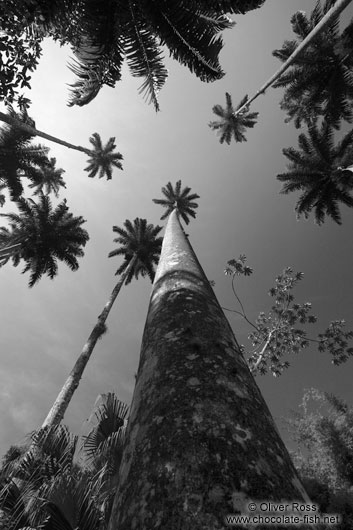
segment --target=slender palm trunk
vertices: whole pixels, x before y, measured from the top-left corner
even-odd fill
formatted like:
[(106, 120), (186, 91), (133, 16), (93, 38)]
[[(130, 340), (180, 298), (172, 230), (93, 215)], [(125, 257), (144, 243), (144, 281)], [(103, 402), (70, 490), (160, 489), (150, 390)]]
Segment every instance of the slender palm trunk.
[(129, 272), (134, 265), (136, 258), (133, 256), (127, 268), (115, 286), (102, 312), (98, 317), (97, 322), (93, 329), (76, 362), (43, 423), (41, 428), (55, 425), (61, 422), (70, 403), (72, 397), (78, 386), (83, 374), (85, 368), (91, 356), (97, 341), (104, 331), (107, 318), (115, 300), (121, 288), (124, 283)]
[(90, 150), (81, 146), (77, 146), (38, 130), (31, 126), (7, 114), (0, 112), (0, 120), (12, 126), (18, 127), (25, 132), (33, 136), (38, 136), (50, 141), (78, 151), (83, 152), (89, 155), (91, 154)]
[(182, 229), (175, 211), (170, 215), (163, 242), (162, 252), (155, 278), (143, 338), (137, 380), (132, 402), (125, 446), (119, 476), (119, 482), (108, 530), (151, 529), (157, 530), (174, 529), (193, 530), (226, 528), (225, 515), (246, 511), (249, 500), (296, 501), (309, 501), (262, 396), (240, 352), (238, 344), (204, 273)]
[(248, 108), (253, 101), (260, 95), (265, 93), (266, 89), (270, 87), (292, 64), (295, 60), (318, 34), (328, 25), (350, 4), (352, 0), (337, 0), (336, 2), (326, 14), (307, 36), (298, 46), (288, 59), (283, 64), (247, 102), (234, 113), (234, 115), (240, 114), (244, 109)]

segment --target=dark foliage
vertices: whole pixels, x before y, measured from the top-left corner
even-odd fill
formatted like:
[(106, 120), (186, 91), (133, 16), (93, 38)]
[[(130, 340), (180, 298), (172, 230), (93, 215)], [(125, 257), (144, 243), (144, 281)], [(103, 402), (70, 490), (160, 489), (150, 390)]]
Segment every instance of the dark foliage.
[(158, 263), (162, 242), (162, 237), (156, 237), (163, 227), (147, 224), (146, 219), (136, 218), (133, 222), (126, 220), (123, 228), (114, 225), (113, 231), (117, 233), (118, 237), (114, 239), (114, 242), (120, 244), (119, 248), (114, 250), (109, 253), (109, 257), (120, 255), (124, 256), (124, 261), (115, 273), (122, 274), (128, 267), (132, 259), (134, 259), (134, 265), (130, 270), (126, 278), (125, 284), (129, 284), (135, 276), (136, 280), (140, 275), (143, 277), (148, 276), (152, 282), (154, 278), (154, 266)]
[(192, 202), (201, 197), (196, 194), (190, 194), (191, 188), (187, 187), (181, 188), (181, 180), (178, 180), (174, 188), (169, 181), (165, 187), (162, 187), (162, 192), (166, 199), (153, 199), (153, 203), (159, 204), (166, 208), (166, 212), (161, 216), (161, 220), (166, 219), (174, 209), (177, 209), (178, 214), (182, 217), (186, 224), (188, 224), (190, 216), (194, 218), (196, 217), (196, 212), (194, 211), (198, 206), (197, 202)]
[(283, 149), (283, 153), (290, 161), (287, 172), (277, 175), (278, 180), (284, 183), (280, 193), (286, 194), (293, 191), (302, 191), (295, 208), (298, 216), (304, 215), (306, 219), (313, 210), (317, 224), (322, 224), (327, 216), (331, 217), (336, 223), (341, 224), (341, 217), (339, 209), (339, 203), (353, 207), (353, 174), (350, 167), (353, 163), (353, 130), (346, 135), (335, 145), (333, 131), (331, 127), (324, 122), (320, 128), (315, 125), (310, 126), (308, 136), (303, 133), (299, 136), (298, 141), (300, 150), (289, 148)]
[(9, 227), (0, 227), (0, 249), (10, 248), (10, 253), (3, 258), (2, 265), (11, 259), (15, 267), (21, 262), (25, 262), (25, 267), (22, 272), (30, 272), (29, 286), (32, 287), (46, 273), (52, 280), (58, 273), (58, 260), (62, 261), (68, 265), (72, 271), (77, 270), (79, 266), (77, 258), (84, 255), (83, 249), (89, 238), (87, 231), (81, 227), (86, 222), (81, 216), (76, 217), (70, 212), (65, 199), (53, 210), (49, 197), (42, 193), (37, 204), (31, 199), (27, 200), (22, 198), (17, 202), (19, 213), (0, 214), (9, 220)]
[[(333, 127), (338, 128), (342, 119), (352, 122), (353, 116), (352, 106), (353, 100), (353, 21), (351, 21), (344, 31), (340, 34), (339, 25), (339, 18), (337, 17), (324, 30), (320, 32), (304, 51), (295, 59), (293, 65), (280, 78), (273, 86), (278, 87), (285, 87), (285, 94), (280, 106), (289, 113), (287, 121), (294, 119), (295, 127), (300, 127), (303, 121), (311, 125), (315, 116), (322, 115)], [(281, 49), (275, 50), (272, 54), (283, 62), (291, 55), (298, 45), (311, 31), (334, 4), (334, 0), (327, 0), (322, 3), (318, 0), (312, 12), (309, 16), (302, 11), (295, 13), (291, 20), (292, 28), (298, 40), (285, 41)]]
[(221, 144), (225, 142), (229, 145), (233, 137), (236, 142), (242, 142), (247, 140), (244, 133), (245, 133), (247, 128), (253, 128), (256, 123), (258, 112), (250, 112), (249, 107), (245, 105), (249, 97), (246, 95), (234, 110), (232, 103), (232, 100), (230, 94), (226, 92), (226, 107), (224, 108), (220, 105), (215, 105), (212, 110), (221, 120), (209, 122), (209, 127), (217, 131), (220, 136), (220, 142)]

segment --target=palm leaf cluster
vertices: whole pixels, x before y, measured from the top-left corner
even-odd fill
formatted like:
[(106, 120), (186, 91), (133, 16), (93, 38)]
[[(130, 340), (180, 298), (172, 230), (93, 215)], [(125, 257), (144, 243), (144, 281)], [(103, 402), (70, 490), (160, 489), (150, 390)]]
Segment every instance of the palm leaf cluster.
[(220, 119), (209, 123), (209, 127), (218, 132), (221, 144), (225, 142), (229, 145), (233, 137), (236, 142), (241, 142), (246, 141), (245, 133), (247, 128), (253, 128), (257, 120), (258, 112), (250, 112), (246, 104), (248, 97), (247, 95), (243, 98), (236, 108), (233, 107), (231, 95), (226, 92), (226, 104), (225, 108), (218, 104), (213, 107), (213, 111)]
[(169, 181), (166, 186), (161, 188), (162, 193), (165, 197), (165, 199), (153, 199), (153, 202), (166, 208), (165, 213), (161, 216), (161, 220), (167, 218), (172, 211), (176, 208), (178, 215), (182, 217), (186, 224), (189, 224), (189, 217), (195, 218), (196, 214), (194, 210), (198, 207), (198, 204), (194, 201), (201, 197), (194, 193), (190, 194), (191, 188), (187, 187), (181, 188), (181, 180), (178, 180), (174, 188)]
[[(226, 13), (243, 13), (261, 6), (265, 0), (197, 0), (153, 1), (141, 0), (137, 2), (120, 0), (103, 2), (99, 0), (71, 0), (68, 10), (75, 14), (74, 22), (64, 28), (61, 15), (51, 19), (50, 34), (62, 42), (70, 42), (73, 48), (75, 57), (71, 67), (78, 79), (73, 85), (69, 105), (85, 105), (95, 97), (103, 85), (113, 86), (121, 77), (122, 63), (126, 60), (132, 75), (144, 79), (140, 90), (158, 111), (158, 93), (164, 84), (168, 74), (164, 64), (162, 49), (165, 45), (171, 56), (189, 69), (203, 81), (212, 81), (220, 78), (223, 74), (217, 58), (223, 45), (219, 32), (234, 25)], [(42, 16), (45, 20), (49, 16), (43, 12)]]
[(59, 195), (60, 188), (66, 188), (66, 184), (62, 176), (66, 171), (60, 168), (56, 168), (56, 158), (51, 158), (39, 168), (37, 181), (29, 184), (29, 188), (35, 188), (34, 195), (39, 195), (42, 193), (48, 194), (53, 193), (57, 198)]
[(122, 165), (120, 161), (123, 159), (123, 155), (118, 152), (114, 152), (115, 146), (115, 138), (111, 137), (105, 146), (103, 146), (99, 133), (93, 133), (92, 137), (90, 137), (90, 141), (93, 146), (93, 150), (90, 151), (89, 165), (84, 170), (88, 172), (88, 176), (92, 178), (98, 174), (99, 178), (106, 176), (109, 181), (112, 177), (113, 166), (119, 169), (122, 169)]
[[(311, 124), (313, 119), (320, 115), (335, 128), (339, 127), (341, 118), (351, 123), (353, 116), (352, 104), (353, 100), (353, 21), (351, 21), (344, 31), (340, 33), (338, 16), (327, 26), (321, 31), (298, 57), (294, 59), (293, 65), (279, 79), (273, 86), (278, 87), (285, 87), (285, 92), (281, 107), (288, 112), (288, 120), (294, 119), (297, 127), (301, 127), (302, 121)], [(323, 4), (318, 0), (311, 14), (307, 15), (302, 11), (295, 13), (291, 20), (292, 28), (298, 40), (285, 41), (282, 48), (274, 51), (273, 55), (282, 61), (286, 61), (296, 48), (305, 38), (334, 4), (336, 0), (326, 0)]]
[(70, 433), (66, 427), (58, 425), (51, 428), (45, 428), (31, 434), (30, 446), (12, 447), (4, 457), (0, 475), (0, 524), (4, 522), (7, 530), (18, 530), (28, 528), (37, 528), (43, 530), (65, 529), (100, 530), (106, 529), (116, 488), (116, 479), (111, 475), (114, 470), (114, 477), (120, 466), (124, 433), (124, 424), (128, 408), (112, 394), (102, 395), (102, 401), (95, 413), (96, 423), (91, 428), (88, 434), (81, 439)]
[(162, 237), (156, 237), (162, 228), (158, 225), (148, 224), (146, 219), (137, 218), (132, 222), (127, 219), (124, 223), (124, 228), (113, 226), (113, 231), (117, 233), (118, 237), (114, 239), (114, 242), (119, 244), (119, 248), (114, 250), (109, 253), (109, 257), (118, 256), (124, 256), (123, 262), (116, 272), (116, 274), (121, 274), (128, 269), (131, 261), (134, 260), (133, 267), (129, 269), (126, 277), (125, 284), (129, 284), (135, 276), (136, 280), (140, 276), (144, 277), (147, 275), (153, 282), (154, 276), (154, 265), (158, 264), (162, 241)]
[(353, 163), (353, 130), (346, 135), (335, 145), (332, 127), (324, 122), (319, 129), (315, 124), (309, 128), (308, 135), (302, 133), (298, 140), (300, 149), (287, 148), (282, 151), (289, 160), (288, 171), (277, 176), (280, 181), (284, 183), (281, 192), (285, 194), (295, 191), (302, 192), (295, 208), (298, 216), (303, 215), (307, 218), (313, 209), (316, 222), (321, 225), (327, 215), (337, 223), (341, 225), (341, 216), (339, 208), (340, 203), (350, 207), (353, 207), (353, 174), (350, 167)]
[[(5, 249), (5, 255), (2, 259), (2, 265), (12, 258), (14, 267), (23, 261), (25, 266), (22, 272), (30, 272), (29, 286), (32, 287), (46, 273), (51, 279), (56, 276), (58, 269), (58, 260), (62, 261), (68, 265), (71, 270), (78, 270), (78, 258), (84, 255), (83, 249), (89, 238), (87, 231), (82, 226), (85, 221), (81, 216), (76, 217), (69, 211), (65, 200), (53, 208), (48, 196), (42, 194), (37, 203), (30, 199), (20, 198), (17, 202), (19, 213), (0, 214), (9, 220), (9, 227), (0, 227), (0, 249)], [(6, 249), (14, 246), (14, 250), (6, 255)]]
[(123, 448), (127, 418), (128, 408), (125, 404), (118, 400), (114, 393), (109, 393), (100, 395), (100, 401), (99, 405), (96, 404), (94, 413), (95, 423), (92, 427), (87, 436), (83, 436), (81, 449), (82, 459), (83, 463), (93, 476), (99, 493), (100, 502), (104, 508), (104, 516), (105, 522), (107, 525), (118, 482), (118, 475), (123, 453)]
[[(34, 186), (40, 185), (42, 178), (42, 168), (50, 165), (47, 155), (49, 149), (41, 145), (33, 145), (31, 141), (32, 137), (27, 133), (14, 125), (12, 126), (6, 125), (0, 129), (0, 184), (2, 189), (7, 188), (10, 194), (12, 200), (17, 200), (21, 195), (23, 191), (23, 186), (21, 180), (24, 177), (28, 178)], [(25, 111), (17, 113), (10, 106), (7, 113), (12, 117), (16, 118), (25, 123), (33, 123)]]

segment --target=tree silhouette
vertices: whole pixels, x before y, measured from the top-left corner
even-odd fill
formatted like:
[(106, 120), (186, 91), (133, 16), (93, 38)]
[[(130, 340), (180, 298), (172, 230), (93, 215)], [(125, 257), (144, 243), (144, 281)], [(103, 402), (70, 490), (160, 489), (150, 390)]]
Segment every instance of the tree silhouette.
[(62, 174), (65, 173), (65, 170), (56, 168), (56, 158), (50, 158), (47, 163), (42, 165), (39, 169), (38, 175), (40, 179), (35, 182), (33, 182), (28, 186), (31, 188), (35, 188), (34, 195), (38, 195), (44, 192), (47, 194), (54, 193), (55, 197), (58, 197), (60, 188), (66, 188), (66, 184), (62, 177)]
[(117, 167), (118, 169), (122, 169), (122, 165), (120, 161), (124, 157), (118, 152), (114, 152), (115, 146), (115, 138), (111, 137), (105, 146), (102, 145), (101, 139), (99, 133), (94, 133), (90, 139), (91, 144), (93, 145), (93, 149), (90, 153), (89, 165), (84, 169), (88, 172), (88, 176), (92, 178), (98, 174), (99, 178), (101, 178), (106, 175), (107, 179), (108, 180), (112, 178), (112, 171), (113, 167)]
[(154, 275), (154, 267), (158, 261), (162, 242), (162, 238), (157, 236), (162, 227), (147, 224), (146, 219), (136, 218), (133, 222), (126, 220), (123, 228), (114, 226), (112, 230), (120, 235), (113, 240), (121, 246), (109, 253), (109, 257), (122, 255), (125, 259), (116, 272), (120, 277), (113, 289), (88, 338), (70, 373), (43, 423), (42, 427), (52, 426), (61, 422), (75, 392), (78, 387), (84, 371), (96, 345), (97, 341), (106, 331), (106, 321), (122, 286), (130, 283), (133, 278), (148, 275), (152, 282)]
[[(17, 200), (21, 195), (23, 191), (22, 178), (28, 178), (32, 183), (36, 184), (41, 178), (41, 168), (45, 166), (48, 162), (47, 154), (49, 149), (41, 145), (32, 145), (32, 137), (28, 132), (17, 127), (15, 122), (10, 125), (6, 125), (0, 129), (0, 183), (3, 189), (7, 188), (10, 194), (12, 200)], [(28, 115), (26, 111), (16, 112), (10, 105), (8, 108), (8, 118), (15, 120), (20, 120), (24, 123), (29, 126), (34, 123)]]
[[(17, 115), (11, 108), (7, 114), (0, 112), (0, 120), (10, 125), (11, 130), (18, 130), (17, 134), (28, 138), (36, 136), (40, 136), (48, 141), (53, 142), (71, 149), (86, 153), (89, 157), (89, 166), (84, 170), (89, 171), (89, 176), (94, 177), (99, 171), (99, 179), (106, 174), (108, 181), (112, 176), (112, 166), (122, 169), (122, 165), (119, 161), (124, 157), (118, 152), (114, 153), (115, 145), (115, 138), (111, 137), (105, 146), (103, 147), (100, 137), (98, 133), (94, 133), (90, 139), (93, 146), (93, 150), (80, 146), (75, 145), (36, 129), (33, 120), (26, 119), (27, 111), (23, 111), (23, 115)], [(48, 147), (42, 147), (43, 151), (47, 153)], [(23, 116), (26, 118), (23, 121)], [(45, 163), (48, 163), (46, 158)]]
[[(22, 272), (30, 272), (29, 286), (31, 287), (40, 280), (44, 273), (52, 279), (58, 274), (58, 260), (62, 261), (68, 265), (72, 271), (77, 270), (79, 266), (77, 258), (85, 255), (82, 249), (86, 244), (89, 238), (87, 231), (81, 227), (86, 222), (81, 216), (76, 217), (70, 212), (65, 200), (53, 209), (52, 205), (48, 196), (42, 193), (37, 204), (31, 199), (20, 198), (17, 202), (19, 213), (0, 214), (9, 220), (9, 228), (0, 226), (0, 249), (5, 250), (1, 265), (5, 265), (11, 258), (15, 267), (22, 261), (26, 264)], [(5, 252), (9, 248), (9, 253)]]
[[(300, 127), (303, 120), (310, 123), (312, 116), (323, 115), (326, 121), (338, 129), (342, 118), (350, 123), (353, 118), (352, 104), (353, 100), (353, 57), (351, 51), (353, 43), (353, 20), (341, 34), (339, 28), (339, 19), (337, 15), (311, 42), (293, 62), (289, 70), (275, 82), (274, 87), (285, 87), (285, 94), (280, 106), (288, 112), (288, 118), (296, 118), (296, 126)], [(274, 51), (273, 55), (284, 62), (288, 59), (298, 46), (298, 42), (302, 42), (335, 4), (335, 0), (326, 0), (322, 7), (319, 0), (308, 17), (304, 11), (299, 11), (293, 15), (291, 19), (292, 29), (298, 40), (285, 41), (282, 48)]]
[(341, 225), (341, 217), (339, 209), (339, 202), (349, 207), (353, 207), (353, 198), (352, 194), (353, 186), (352, 172), (349, 168), (353, 162), (353, 130), (343, 137), (335, 147), (333, 129), (325, 121), (320, 128), (316, 125), (310, 127), (307, 136), (303, 133), (299, 136), (298, 141), (300, 150), (289, 148), (283, 149), (283, 153), (290, 161), (287, 172), (277, 175), (278, 180), (284, 183), (281, 192), (285, 194), (295, 191), (302, 191), (295, 208), (299, 218), (302, 214), (307, 218), (312, 210), (315, 216), (315, 220), (319, 225), (323, 223), (326, 215), (330, 217), (337, 223)]
[(198, 207), (198, 203), (192, 202), (201, 197), (196, 194), (190, 194), (191, 188), (187, 187), (181, 188), (181, 180), (178, 180), (174, 188), (169, 181), (165, 187), (162, 187), (162, 194), (167, 198), (163, 199), (153, 199), (153, 203), (159, 204), (166, 208), (166, 212), (161, 216), (161, 220), (166, 219), (175, 208), (181, 217), (182, 217), (186, 224), (189, 224), (189, 217), (195, 218), (196, 214), (194, 210)]
[(250, 112), (246, 104), (248, 98), (247, 94), (235, 109), (233, 108), (232, 101), (230, 94), (226, 92), (226, 107), (224, 108), (220, 105), (215, 105), (212, 109), (214, 113), (222, 119), (210, 122), (209, 125), (212, 129), (218, 131), (220, 138), (220, 144), (225, 142), (229, 145), (233, 136), (236, 142), (241, 142), (246, 141), (245, 132), (247, 128), (253, 128), (256, 123), (258, 112)]

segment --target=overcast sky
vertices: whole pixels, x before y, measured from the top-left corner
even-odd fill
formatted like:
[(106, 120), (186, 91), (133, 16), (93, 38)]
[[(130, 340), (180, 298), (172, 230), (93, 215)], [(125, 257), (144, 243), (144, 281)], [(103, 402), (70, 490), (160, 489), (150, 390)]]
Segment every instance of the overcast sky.
[[(345, 319), (352, 330), (353, 211), (342, 207), (343, 226), (339, 226), (328, 220), (321, 228), (312, 219), (297, 221), (294, 212), (296, 195), (279, 195), (280, 185), (275, 176), (285, 170), (286, 161), (281, 148), (297, 145), (298, 131), (290, 124), (284, 124), (285, 116), (279, 108), (281, 89), (271, 89), (254, 103), (252, 109), (260, 112), (258, 124), (248, 134), (247, 143), (223, 145), (207, 125), (213, 118), (212, 105), (225, 103), (225, 91), (230, 92), (236, 105), (247, 92), (251, 96), (280, 64), (270, 53), (292, 37), (289, 20), (294, 11), (312, 9), (316, 2), (305, 0), (267, 0), (262, 8), (243, 16), (233, 16), (237, 25), (224, 34), (225, 45), (220, 58), (226, 75), (222, 80), (209, 84), (202, 83), (185, 68), (167, 58), (169, 78), (160, 95), (161, 112), (157, 114), (136, 92), (142, 80), (132, 78), (126, 67), (116, 89), (104, 88), (93, 102), (83, 108), (67, 107), (67, 86), (74, 78), (66, 66), (70, 52), (50, 42), (45, 46), (40, 66), (32, 77), (31, 112), (38, 129), (89, 148), (88, 137), (97, 131), (105, 142), (114, 135), (119, 150), (124, 156), (124, 171), (115, 170), (112, 181), (86, 178), (86, 155), (51, 144), (50, 156), (55, 156), (59, 167), (64, 167), (67, 186), (59, 199), (66, 198), (72, 212), (85, 218), (90, 237), (78, 271), (73, 273), (60, 263), (58, 277), (52, 281), (45, 277), (32, 289), (28, 289), (28, 277), (9, 263), (0, 270), (0, 360), (0, 455), (30, 432), (40, 426), (80, 352), (117, 278), (113, 276), (120, 263), (119, 258), (106, 258), (114, 247), (112, 227), (139, 216), (157, 225), (162, 212), (151, 200), (159, 197), (162, 185), (179, 180), (201, 196), (197, 217), (187, 228), (194, 249), (208, 277), (216, 282), (215, 291), (222, 306), (237, 308), (228, 279), (223, 273), (227, 260), (244, 253), (255, 272), (250, 278), (240, 278), (238, 288), (249, 317), (255, 319), (259, 312), (270, 307), (271, 300), (267, 293), (277, 275), (287, 266), (304, 273), (304, 279), (296, 290), (298, 302), (311, 301), (319, 322), (312, 329), (312, 336), (326, 328), (331, 319)], [(65, 417), (65, 423), (77, 433), (88, 417), (98, 394), (113, 391), (125, 402), (130, 403), (151, 287), (148, 279), (141, 279), (122, 289), (108, 320), (108, 332), (98, 343), (79, 387)], [(290, 360), (291, 368), (279, 378), (258, 377), (257, 381), (277, 422), (298, 406), (305, 388), (313, 387), (336, 393), (352, 404), (352, 377), (353, 359), (340, 367), (333, 366), (328, 355), (318, 353), (313, 346)], [(239, 317), (230, 315), (229, 319), (238, 341), (245, 344), (249, 328)], [(15, 211), (14, 205), (7, 202), (2, 212)]]

